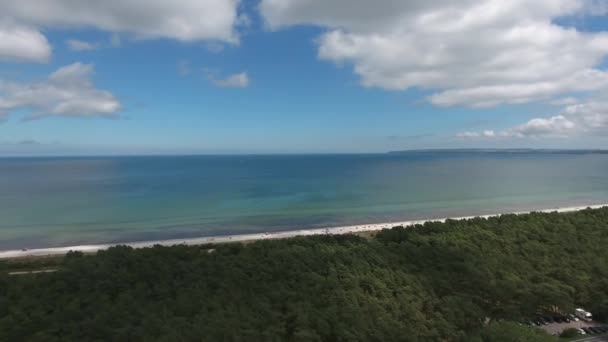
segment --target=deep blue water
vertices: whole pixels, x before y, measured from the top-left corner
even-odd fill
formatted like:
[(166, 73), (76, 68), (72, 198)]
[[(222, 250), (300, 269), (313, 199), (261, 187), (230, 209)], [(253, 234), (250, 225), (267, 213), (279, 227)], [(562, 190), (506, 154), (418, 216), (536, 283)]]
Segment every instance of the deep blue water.
[(421, 218), (484, 214), (527, 209), (599, 203), (608, 203), (608, 154), (595, 154), (441, 152), (359, 155), (197, 156), (56, 158), (0, 158), (0, 249), (25, 248), (143, 240), (282, 230)]

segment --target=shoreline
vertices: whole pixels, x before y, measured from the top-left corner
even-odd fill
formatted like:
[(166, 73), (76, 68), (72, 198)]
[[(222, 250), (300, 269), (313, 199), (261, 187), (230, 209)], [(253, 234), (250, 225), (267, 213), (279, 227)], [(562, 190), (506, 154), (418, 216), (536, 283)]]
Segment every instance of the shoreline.
[(320, 235), (329, 234), (333, 235), (374, 231), (392, 228), (396, 226), (411, 226), (428, 222), (444, 222), (449, 219), (456, 220), (463, 220), (475, 218), (489, 218), (509, 214), (521, 215), (536, 212), (542, 212), (546, 213), (555, 212), (559, 213), (580, 211), (588, 208), (593, 209), (608, 207), (608, 203), (602, 204), (566, 207), (560, 207), (545, 209), (469, 216), (414, 220), (343, 226), (320, 228), (280, 231), (269, 233), (257, 233), (200, 237), (181, 239), (153, 240), (147, 241), (72, 246), (0, 251), (0, 259), (61, 255), (71, 251), (78, 251), (86, 253), (92, 253), (115, 246), (122, 245), (138, 248), (152, 247), (156, 245), (166, 246), (181, 245), (200, 245), (216, 243), (240, 242), (273, 239), (281, 239), (302, 236)]

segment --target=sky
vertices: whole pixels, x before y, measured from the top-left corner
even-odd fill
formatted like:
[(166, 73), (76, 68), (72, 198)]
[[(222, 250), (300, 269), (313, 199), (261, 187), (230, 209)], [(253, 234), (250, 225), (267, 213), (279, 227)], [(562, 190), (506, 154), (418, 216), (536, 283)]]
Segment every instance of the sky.
[(410, 149), (523, 147), (550, 148), (608, 148), (608, 0), (410, 0), (256, 0), (106, 0), (0, 0), (0, 156), (41, 155), (283, 153), (363, 153)]

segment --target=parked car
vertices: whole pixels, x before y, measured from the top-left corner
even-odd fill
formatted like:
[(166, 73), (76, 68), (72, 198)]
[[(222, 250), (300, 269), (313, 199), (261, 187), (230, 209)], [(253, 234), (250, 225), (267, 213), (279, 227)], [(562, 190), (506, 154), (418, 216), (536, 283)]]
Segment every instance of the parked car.
[(593, 332), (586, 327), (582, 327), (581, 329), (587, 334), (593, 334)]
[(581, 308), (577, 308), (576, 310), (575, 308), (575, 315), (581, 319), (587, 322), (591, 322), (592, 320), (592, 314), (589, 312)]
[(586, 332), (580, 328), (577, 328), (578, 333), (582, 335), (586, 335)]
[(567, 317), (572, 321), (579, 321), (579, 318), (572, 314), (568, 314)]
[(595, 327), (588, 327), (588, 330), (592, 331), (592, 333), (596, 334), (600, 334), (603, 332)]

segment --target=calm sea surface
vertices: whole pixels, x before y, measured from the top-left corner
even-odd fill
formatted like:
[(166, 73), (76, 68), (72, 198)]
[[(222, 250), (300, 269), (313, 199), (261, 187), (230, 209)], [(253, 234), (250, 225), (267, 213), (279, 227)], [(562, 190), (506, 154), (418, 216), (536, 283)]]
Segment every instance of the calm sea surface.
[(120, 157), (62, 158), (0, 158), (0, 250), (101, 243), (272, 231), (421, 218), (484, 214), (527, 209), (537, 209), (608, 202), (608, 155), (594, 154), (428, 152), (420, 153), (363, 155), (236, 156)]

